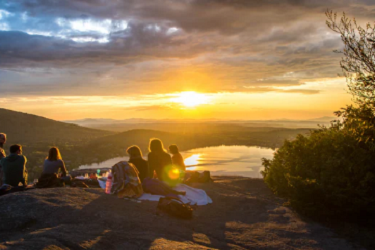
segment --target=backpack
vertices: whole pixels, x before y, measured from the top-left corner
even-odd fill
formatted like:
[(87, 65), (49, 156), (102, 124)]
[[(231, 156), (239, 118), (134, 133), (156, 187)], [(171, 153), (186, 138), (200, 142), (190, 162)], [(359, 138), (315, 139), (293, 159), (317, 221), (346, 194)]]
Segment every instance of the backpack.
[(187, 204), (185, 204), (181, 201), (175, 198), (169, 197), (161, 197), (159, 200), (157, 208), (171, 215), (184, 219), (191, 219), (193, 214), (193, 210), (191, 206)]
[(199, 182), (202, 183), (206, 183), (213, 182), (210, 175), (210, 171), (204, 171), (204, 172), (200, 174), (199, 178)]

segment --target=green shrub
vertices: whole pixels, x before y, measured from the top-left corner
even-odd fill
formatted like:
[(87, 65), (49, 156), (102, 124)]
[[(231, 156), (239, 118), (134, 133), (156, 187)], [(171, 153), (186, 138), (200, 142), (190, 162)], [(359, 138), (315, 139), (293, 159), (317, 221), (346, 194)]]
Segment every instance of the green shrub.
[[(284, 145), (278, 149), (272, 160), (263, 159), (264, 170), (263, 174), (266, 184), (277, 194), (289, 198), (292, 205), (301, 210), (310, 214), (335, 216), (362, 215), (375, 212), (375, 153), (369, 145), (372, 140), (367, 138), (366, 144), (359, 136), (362, 122), (350, 122), (351, 126), (343, 126), (348, 123), (346, 117), (343, 123), (339, 122), (331, 127), (311, 132), (310, 136), (298, 135), (294, 141), (285, 141)], [(356, 130), (353, 124), (358, 124)]]

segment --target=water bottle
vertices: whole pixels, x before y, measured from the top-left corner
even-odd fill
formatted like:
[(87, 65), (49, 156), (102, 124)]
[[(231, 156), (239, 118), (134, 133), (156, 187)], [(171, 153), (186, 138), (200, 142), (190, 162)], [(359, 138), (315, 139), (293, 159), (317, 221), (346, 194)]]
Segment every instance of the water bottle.
[(106, 187), (105, 192), (106, 194), (110, 194), (111, 192), (112, 182), (113, 182), (112, 178), (112, 174), (111, 171), (108, 175), (106, 183)]

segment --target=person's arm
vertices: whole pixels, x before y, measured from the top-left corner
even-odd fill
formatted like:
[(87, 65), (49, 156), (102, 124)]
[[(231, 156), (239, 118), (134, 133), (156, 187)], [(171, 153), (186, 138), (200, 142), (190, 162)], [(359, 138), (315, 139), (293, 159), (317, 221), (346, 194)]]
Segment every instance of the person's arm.
[(181, 168), (184, 172), (185, 170), (186, 172), (186, 165), (185, 165), (183, 156), (180, 154), (178, 155), (180, 155), (180, 159), (181, 163), (180, 162)]
[[(5, 158), (6, 157), (5, 152), (1, 147), (0, 150), (0, 172), (2, 167), (1, 164), (1, 159)], [(1, 183), (1, 179), (0, 181)]]
[(26, 167), (27, 161), (27, 159), (24, 155), (23, 158), (24, 156), (23, 172), (23, 180), (22, 178), (21, 182), (23, 186), (27, 186), (28, 172)]
[(172, 164), (172, 159), (170, 155), (171, 154), (165, 153), (168, 155), (166, 164), (168, 165), (166, 166), (171, 166)]
[(67, 173), (65, 165), (63, 160), (59, 160), (61, 161), (61, 164), (60, 169), (62, 173), (62, 177), (65, 177)]
[(149, 173), (149, 170), (148, 161), (144, 160), (146, 161), (143, 161), (143, 167), (144, 165), (143, 170), (142, 174), (141, 172), (142, 178), (142, 182), (144, 178), (148, 177)]
[(148, 157), (148, 176), (149, 178), (153, 178), (154, 177), (155, 165), (155, 160), (152, 154), (149, 154)]
[(178, 165), (178, 163), (175, 155), (172, 155), (171, 159), (172, 161), (173, 166), (174, 165)]
[(0, 148), (0, 160), (3, 158), (7, 157), (6, 156), (4, 149)]

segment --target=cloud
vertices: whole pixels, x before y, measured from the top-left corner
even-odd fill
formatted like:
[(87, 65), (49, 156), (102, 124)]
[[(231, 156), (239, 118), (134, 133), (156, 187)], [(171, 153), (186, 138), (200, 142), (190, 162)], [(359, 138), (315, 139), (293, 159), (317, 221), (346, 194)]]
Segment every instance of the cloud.
[[(258, 1), (252, 0), (183, 0), (179, 1), (165, 0), (128, 0), (124, 1), (108, 0), (53, 1), (49, 0), (17, 1), (0, 1), (0, 91), (9, 95), (24, 93), (36, 95), (72, 95), (112, 95), (120, 92), (150, 94), (194, 90), (205, 92), (238, 91), (249, 92), (287, 92), (274, 87), (302, 86), (306, 80), (334, 77), (340, 70), (338, 63), (341, 57), (331, 51), (342, 46), (340, 38), (326, 27), (324, 12), (327, 8), (332, 8), (371, 21), (375, 5), (372, 1), (332, 0), (307, 1), (303, 0)], [(318, 94), (319, 90), (306, 90), (302, 88), (288, 93)], [(293, 71), (293, 75), (285, 75)]]

